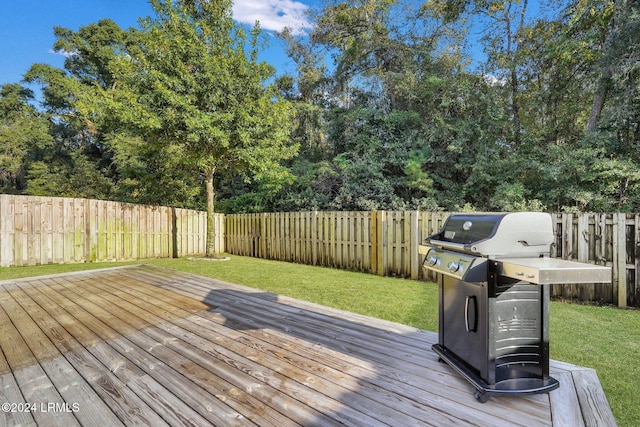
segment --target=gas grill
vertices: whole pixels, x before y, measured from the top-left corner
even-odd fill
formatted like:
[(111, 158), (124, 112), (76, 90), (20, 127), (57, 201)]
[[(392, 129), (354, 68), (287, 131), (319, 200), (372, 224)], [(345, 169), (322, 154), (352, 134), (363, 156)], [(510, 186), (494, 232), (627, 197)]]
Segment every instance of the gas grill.
[(438, 273), (439, 303), (439, 343), (432, 346), (435, 353), (474, 386), (476, 399), (484, 403), (491, 396), (545, 393), (559, 387), (558, 381), (549, 376), (549, 350), (548, 327), (550, 284), (607, 283), (611, 281), (611, 268), (551, 258), (549, 256), (554, 237), (551, 216), (545, 213), (529, 212), (492, 214), (457, 214), (449, 216), (440, 232), (429, 237), (419, 248), (425, 269)]

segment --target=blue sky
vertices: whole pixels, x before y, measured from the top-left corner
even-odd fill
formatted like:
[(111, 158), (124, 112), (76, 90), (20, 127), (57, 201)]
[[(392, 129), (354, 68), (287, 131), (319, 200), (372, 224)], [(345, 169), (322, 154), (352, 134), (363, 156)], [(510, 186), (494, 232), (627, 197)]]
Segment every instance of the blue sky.
[[(63, 68), (64, 56), (51, 51), (54, 43), (53, 26), (62, 26), (74, 30), (104, 18), (110, 18), (123, 28), (137, 27), (137, 18), (152, 15), (153, 11), (147, 0), (0, 0), (0, 80), (0, 85), (20, 82), (24, 73), (35, 63), (44, 63)], [(234, 18), (240, 22), (252, 24), (258, 19), (267, 34), (274, 30), (280, 30), (285, 26), (310, 26), (304, 15), (305, 9), (310, 5), (316, 4), (316, 0), (234, 0)], [(270, 36), (270, 46), (263, 59), (267, 60), (279, 70), (287, 66), (288, 61), (283, 52), (283, 44)]]
[[(54, 43), (53, 26), (61, 26), (75, 30), (104, 18), (110, 18), (123, 28), (138, 27), (137, 18), (153, 15), (153, 11), (147, 0), (0, 0), (0, 81), (0, 85), (20, 82), (24, 73), (35, 63), (46, 63), (63, 68), (64, 56), (51, 51)], [(269, 48), (264, 51), (261, 59), (268, 61), (281, 73), (292, 67), (292, 62), (284, 53), (284, 44), (273, 36), (273, 31), (281, 30), (286, 26), (297, 28), (310, 28), (311, 24), (307, 20), (305, 13), (309, 7), (318, 7), (323, 0), (234, 0), (233, 13), (236, 21), (253, 25), (258, 19), (269, 42)], [(546, 2), (539, 0), (529, 0), (528, 13), (531, 17), (538, 16), (542, 13), (549, 13), (550, 9), (540, 6)], [(471, 53), (475, 59), (482, 58), (481, 49), (476, 45), (471, 47)], [(469, 33), (472, 44), (478, 34)]]

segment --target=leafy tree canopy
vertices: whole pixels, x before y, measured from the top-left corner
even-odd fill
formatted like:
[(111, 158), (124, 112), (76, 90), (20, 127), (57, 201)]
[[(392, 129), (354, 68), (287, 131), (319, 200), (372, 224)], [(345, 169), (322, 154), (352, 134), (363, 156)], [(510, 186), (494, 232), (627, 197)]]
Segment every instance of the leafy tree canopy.
[[(43, 87), (44, 110), (33, 110), (31, 93), (18, 85), (4, 86), (0, 100), (0, 182), (6, 192), (103, 197), (134, 202), (214, 209), (214, 197), (225, 212), (325, 209), (623, 210), (640, 211), (640, 73), (640, 7), (637, 1), (564, 0), (545, 3), (535, 17), (527, 0), (470, 1), (342, 0), (324, 2), (310, 17), (317, 24), (308, 36), (287, 30), (278, 35), (295, 67), (285, 73), (257, 60), (260, 49), (260, 26), (249, 30), (233, 22), (230, 1), (153, 0), (154, 16), (141, 20), (138, 28), (124, 30), (108, 19), (74, 30), (57, 27), (55, 49), (68, 55), (64, 70), (35, 63), (24, 78)], [(486, 59), (469, 66), (468, 36), (477, 37)]]
[[(112, 120), (132, 134), (141, 137), (144, 143), (157, 147), (158, 152), (176, 159), (178, 163), (200, 175), (206, 186), (208, 218), (213, 221), (215, 189), (214, 180), (215, 175), (272, 173), (280, 169), (278, 160), (294, 156), (298, 147), (288, 141), (292, 111), (290, 104), (278, 98), (273, 86), (267, 83), (274, 71), (268, 64), (257, 60), (260, 28), (256, 25), (249, 35), (231, 19), (231, 1), (172, 1), (152, 0), (156, 16), (142, 21), (142, 28), (109, 65), (113, 82), (108, 84), (97, 84), (82, 93), (78, 106), (79, 111), (92, 122), (99, 123)], [(209, 236), (206, 255), (213, 256), (213, 236)]]
[(33, 92), (17, 84), (8, 84), (0, 87), (0, 188), (3, 193), (17, 193), (23, 191), (26, 187), (26, 175), (30, 165), (40, 157), (42, 153), (53, 145), (53, 140), (49, 133), (48, 122), (37, 113), (30, 103), (33, 99)]

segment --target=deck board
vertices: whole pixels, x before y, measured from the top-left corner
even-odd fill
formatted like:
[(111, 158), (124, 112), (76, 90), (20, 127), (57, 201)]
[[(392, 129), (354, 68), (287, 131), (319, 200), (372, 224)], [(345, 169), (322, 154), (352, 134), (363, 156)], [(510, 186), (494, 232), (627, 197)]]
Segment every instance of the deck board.
[(445, 425), (511, 426), (616, 425), (594, 371), (552, 360), (552, 371), (561, 382), (561, 388), (548, 394), (520, 397), (492, 398), (484, 405), (474, 399), (472, 387), (441, 362), (430, 349), (438, 334), (402, 325), (176, 271), (149, 266), (133, 266), (0, 282), (0, 398), (7, 402), (67, 405), (79, 411), (0, 412), (0, 425), (97, 425), (133, 425), (206, 425), (315, 426), (348, 425), (356, 426)]

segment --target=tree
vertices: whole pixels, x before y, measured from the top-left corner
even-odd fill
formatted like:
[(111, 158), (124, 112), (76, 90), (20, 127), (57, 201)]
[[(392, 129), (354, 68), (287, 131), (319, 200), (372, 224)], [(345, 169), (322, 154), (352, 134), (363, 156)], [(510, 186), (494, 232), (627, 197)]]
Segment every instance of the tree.
[[(546, 90), (531, 90), (528, 104), (534, 104), (536, 99), (555, 99), (544, 115), (537, 113), (539, 117), (554, 118), (553, 123), (538, 122), (537, 130), (555, 128), (558, 136), (552, 140), (558, 145), (545, 150), (561, 153), (550, 157), (549, 163), (559, 176), (545, 186), (546, 179), (538, 180), (541, 192), (551, 187), (550, 193), (558, 194), (556, 206), (584, 210), (618, 210), (635, 211), (639, 205), (640, 183), (637, 171), (640, 158), (638, 147), (640, 115), (638, 78), (640, 74), (640, 8), (637, 1), (603, 2), (577, 0), (569, 3), (555, 23), (547, 25), (544, 38), (550, 39), (540, 47), (541, 53), (527, 52), (529, 58), (544, 58), (552, 67), (532, 67), (530, 75), (547, 76), (548, 85), (541, 86)], [(540, 151), (539, 158), (546, 153)]]
[(423, 170), (422, 166), (431, 153), (422, 136), (420, 117), (416, 112), (390, 111), (368, 107), (359, 106), (354, 108), (346, 109), (335, 108), (331, 113), (333, 117), (330, 129), (330, 137), (340, 148), (340, 153), (332, 160), (339, 182), (332, 190), (336, 193), (331, 203), (333, 208), (341, 210), (416, 209), (430, 208), (434, 206), (432, 186), (433, 182), (429, 173)]
[(53, 49), (66, 55), (64, 70), (44, 64), (34, 64), (25, 75), (25, 81), (42, 85), (44, 111), (51, 123), (50, 130), (56, 145), (27, 173), (28, 193), (78, 197), (106, 198), (135, 203), (158, 204), (181, 207), (200, 208), (204, 205), (197, 177), (173, 156), (169, 156), (161, 147), (145, 144), (141, 137), (133, 134), (110, 117), (106, 116), (90, 121), (78, 114), (77, 101), (82, 98), (82, 94), (99, 87), (106, 91), (113, 90), (116, 85), (114, 64), (118, 56), (127, 52), (127, 47), (138, 42), (139, 32), (133, 29), (123, 30), (111, 20), (105, 19), (82, 27), (75, 31), (61, 27), (54, 27), (56, 39)]
[(24, 190), (27, 184), (26, 175), (31, 163), (39, 159), (40, 155), (53, 145), (53, 139), (49, 134), (48, 122), (29, 103), (33, 98), (33, 92), (17, 84), (7, 84), (0, 87), (0, 188), (1, 192), (18, 193)]
[(609, 1), (575, 0), (567, 7), (571, 17), (567, 24), (568, 32), (591, 51), (591, 55), (595, 57), (594, 72), (598, 79), (586, 128), (587, 132), (595, 132), (598, 127), (606, 102), (610, 98), (616, 84), (615, 80), (628, 73), (630, 69), (637, 68), (637, 64), (640, 59), (640, 4), (633, 0)]
[(175, 158), (181, 165), (190, 166), (194, 173), (199, 173), (206, 189), (208, 224), (206, 256), (215, 256), (213, 219), (216, 192), (213, 178), (223, 175), (253, 174), (258, 175), (280, 170), (278, 161), (295, 155), (297, 147), (288, 143), (291, 114), (290, 104), (278, 98), (274, 86), (267, 84), (274, 71), (267, 63), (257, 61), (259, 28), (255, 26), (250, 36), (231, 19), (231, 0), (216, 1), (194, 0), (189, 1), (151, 0), (156, 17), (143, 20), (138, 42), (126, 47), (113, 64), (114, 81), (109, 89), (96, 84), (91, 92), (86, 92), (80, 102), (82, 115), (95, 122), (109, 117), (149, 144), (162, 148), (162, 154)]
[(336, 68), (335, 77), (340, 86), (348, 85), (351, 79), (360, 78), (377, 80), (383, 84), (388, 92), (388, 96), (393, 100), (393, 92), (388, 80), (390, 73), (399, 72), (402, 64), (402, 54), (405, 47), (404, 43), (394, 40), (390, 19), (391, 10), (396, 0), (349, 0), (332, 5), (327, 5), (318, 20), (318, 24), (311, 37), (315, 43), (323, 44), (339, 53), (336, 57)]
[(486, 1), (466, 0), (459, 0), (454, 2), (439, 0), (429, 0), (424, 7), (431, 7), (445, 22), (453, 22), (458, 21), (468, 14), (486, 25), (482, 39), (485, 45), (485, 51), (489, 58), (485, 65), (490, 72), (497, 73), (496, 77), (504, 81), (508, 94), (507, 99), (511, 108), (512, 122), (512, 141), (517, 146), (521, 144), (522, 134), (521, 118), (520, 83), (519, 68), (527, 61), (520, 52), (522, 35), (527, 23), (527, 16), (528, 0), (490, 0)]
[(54, 35), (58, 38), (53, 47), (57, 51), (65, 54), (65, 69), (56, 68), (46, 64), (33, 64), (25, 74), (25, 81), (42, 86), (43, 114), (49, 121), (49, 131), (55, 143), (31, 166), (27, 174), (27, 194), (72, 197), (82, 197), (106, 199), (116, 198), (117, 176), (112, 169), (111, 152), (109, 144), (105, 137), (107, 131), (90, 126), (77, 114), (76, 103), (82, 91), (94, 84), (106, 84), (110, 79), (108, 71), (109, 60), (114, 58), (125, 33), (111, 20), (103, 20), (96, 24), (90, 24), (76, 32), (60, 27), (54, 27)]
[(327, 104), (326, 94), (330, 89), (331, 81), (321, 53), (315, 44), (309, 43), (304, 43), (287, 28), (277, 36), (286, 43), (286, 52), (295, 64), (297, 73), (295, 77), (287, 74), (278, 78), (277, 83), (278, 88), (291, 103), (296, 110), (295, 119), (296, 125), (292, 133), (292, 138), (299, 143), (301, 156), (313, 161), (322, 159), (324, 154), (330, 149), (326, 145), (326, 136), (323, 129), (323, 109)]

